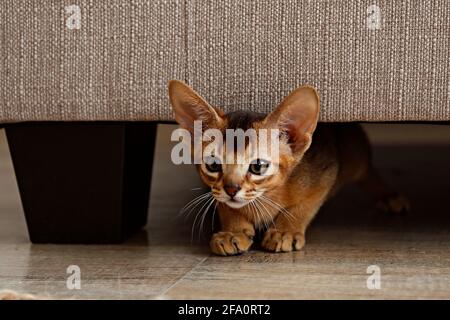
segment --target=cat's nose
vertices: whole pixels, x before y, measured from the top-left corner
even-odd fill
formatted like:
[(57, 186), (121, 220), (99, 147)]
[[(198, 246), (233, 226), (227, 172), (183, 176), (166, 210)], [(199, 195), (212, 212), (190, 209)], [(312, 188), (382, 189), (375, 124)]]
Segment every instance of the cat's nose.
[(224, 187), (225, 192), (232, 198), (238, 193), (241, 188), (238, 184), (226, 184)]

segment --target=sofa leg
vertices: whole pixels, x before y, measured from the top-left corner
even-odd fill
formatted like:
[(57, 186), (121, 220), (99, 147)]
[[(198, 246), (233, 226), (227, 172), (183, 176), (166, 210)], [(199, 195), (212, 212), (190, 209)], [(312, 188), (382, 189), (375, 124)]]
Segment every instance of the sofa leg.
[(15, 170), (30, 238), (33, 243), (119, 243), (146, 224), (149, 199), (153, 158), (157, 124), (150, 122), (41, 122), (12, 124), (6, 126), (6, 133)]

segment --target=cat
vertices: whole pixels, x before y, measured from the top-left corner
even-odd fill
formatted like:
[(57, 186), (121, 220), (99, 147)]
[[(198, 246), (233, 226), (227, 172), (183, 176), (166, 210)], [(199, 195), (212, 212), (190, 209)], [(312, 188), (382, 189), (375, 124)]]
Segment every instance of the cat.
[[(211, 154), (209, 160), (197, 165), (199, 174), (204, 183), (211, 188), (211, 192), (217, 203), (221, 230), (213, 235), (210, 242), (211, 249), (214, 254), (226, 256), (240, 254), (249, 250), (253, 244), (256, 228), (265, 230), (261, 244), (262, 248), (271, 252), (288, 252), (302, 249), (305, 244), (305, 234), (308, 226), (323, 204), (344, 185), (351, 182), (356, 183), (371, 194), (387, 209), (396, 213), (409, 211), (409, 204), (407, 199), (392, 192), (382, 180), (372, 164), (370, 144), (361, 126), (355, 123), (341, 124), (318, 123), (320, 107), (318, 92), (311, 86), (301, 86), (290, 93), (272, 112), (267, 115), (246, 111), (235, 111), (226, 114), (218, 108), (210, 105), (189, 86), (179, 80), (171, 80), (169, 84), (169, 96), (176, 122), (183, 128), (194, 134), (194, 121), (202, 121), (201, 131), (213, 128), (223, 132), (227, 129), (254, 129), (258, 134), (263, 129), (278, 129), (280, 133), (277, 137), (279, 149), (278, 158), (271, 158), (269, 154), (263, 159), (254, 159), (242, 164), (226, 164), (222, 155)], [(205, 148), (207, 142), (203, 142)]]

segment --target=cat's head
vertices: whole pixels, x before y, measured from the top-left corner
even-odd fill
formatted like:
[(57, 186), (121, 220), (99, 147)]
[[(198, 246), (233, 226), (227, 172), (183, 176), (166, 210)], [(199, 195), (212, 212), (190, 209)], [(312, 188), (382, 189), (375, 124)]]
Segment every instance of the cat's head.
[(245, 143), (242, 150), (236, 147), (227, 148), (227, 141), (216, 141), (216, 136), (209, 141), (202, 141), (202, 148), (193, 152), (201, 152), (202, 163), (198, 165), (200, 177), (211, 189), (212, 194), (216, 200), (235, 209), (241, 208), (265, 194), (270, 194), (282, 186), (311, 144), (312, 136), (317, 124), (319, 113), (319, 98), (315, 89), (309, 86), (299, 87), (290, 94), (268, 115), (245, 111), (238, 111), (225, 114), (220, 109), (211, 106), (192, 89), (181, 81), (174, 80), (169, 82), (169, 94), (176, 121), (193, 135), (197, 129), (193, 121), (202, 121), (198, 134), (217, 131), (222, 134), (222, 139), (227, 140), (227, 129), (241, 129), (245, 132), (253, 130), (257, 137), (256, 141), (260, 138), (266, 139), (266, 147), (261, 148), (261, 144), (249, 139), (244, 138)]

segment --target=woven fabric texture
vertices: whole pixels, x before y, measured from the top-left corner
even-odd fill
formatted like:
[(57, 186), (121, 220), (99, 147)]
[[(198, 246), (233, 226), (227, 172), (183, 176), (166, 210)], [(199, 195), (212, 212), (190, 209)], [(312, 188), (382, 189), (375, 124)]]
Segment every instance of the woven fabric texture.
[(257, 0), (152, 0), (123, 1), (119, 0), (1, 0), (0, 8), (0, 122), (40, 121), (143, 120), (173, 120), (167, 94), (167, 82), (171, 79), (183, 79), (213, 104), (227, 111), (241, 109), (268, 112), (290, 91), (299, 85), (308, 83), (316, 86), (321, 97), (321, 121), (417, 121), (450, 120), (450, 0), (381, 0), (377, 1), (367, 0)]

